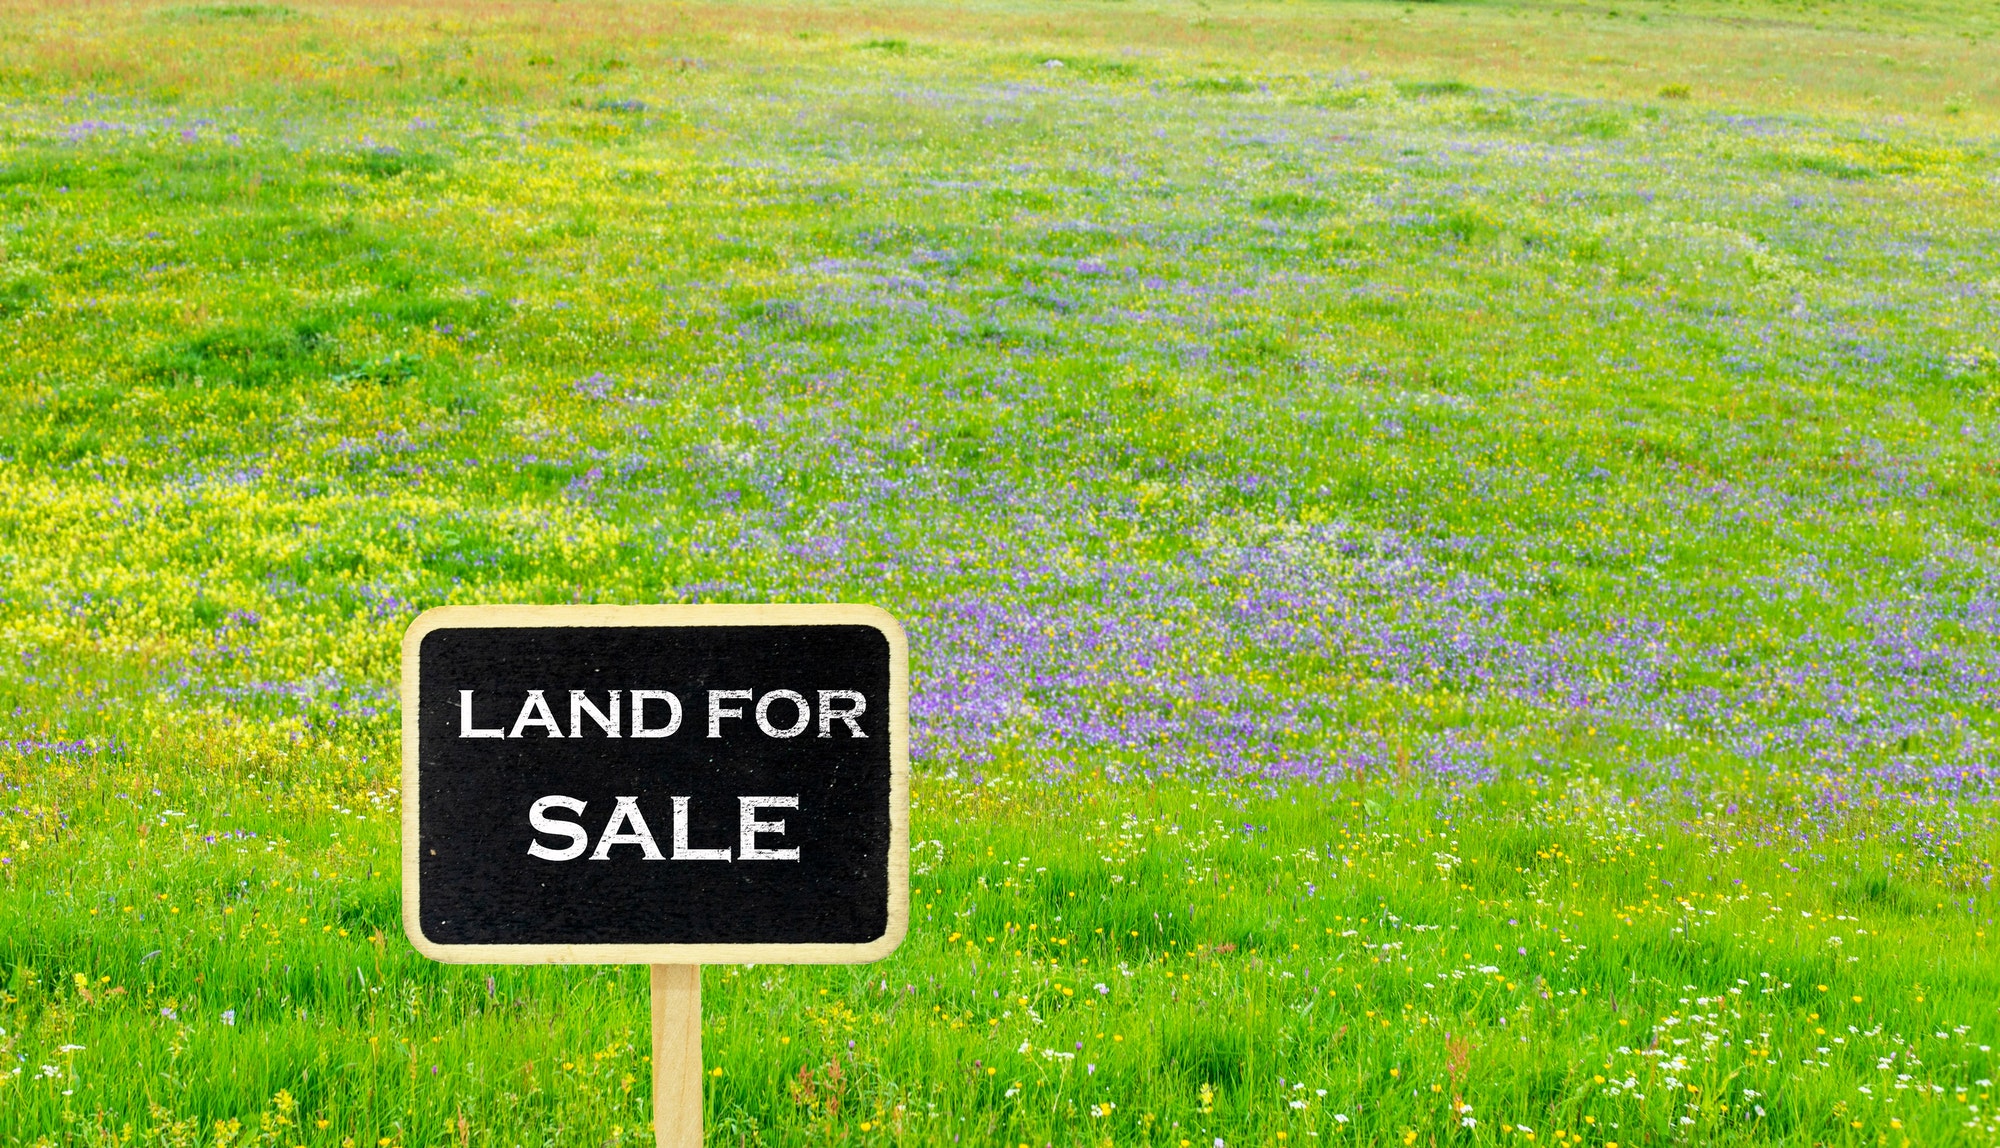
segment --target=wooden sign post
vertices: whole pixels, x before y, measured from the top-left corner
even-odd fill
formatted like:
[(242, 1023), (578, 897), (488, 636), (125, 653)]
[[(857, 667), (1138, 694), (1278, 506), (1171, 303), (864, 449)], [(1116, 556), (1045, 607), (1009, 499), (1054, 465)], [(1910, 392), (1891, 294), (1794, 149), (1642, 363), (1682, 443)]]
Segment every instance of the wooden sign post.
[(655, 1132), (659, 1148), (697, 1148), (703, 1136), (699, 966), (704, 963), (861, 963), (889, 955), (908, 927), (907, 648), (900, 625), (872, 606), (761, 606), (465, 606), (428, 610), (409, 627), (403, 643), (403, 916), (410, 942), (427, 957), (452, 963), (644, 963), (651, 966)]

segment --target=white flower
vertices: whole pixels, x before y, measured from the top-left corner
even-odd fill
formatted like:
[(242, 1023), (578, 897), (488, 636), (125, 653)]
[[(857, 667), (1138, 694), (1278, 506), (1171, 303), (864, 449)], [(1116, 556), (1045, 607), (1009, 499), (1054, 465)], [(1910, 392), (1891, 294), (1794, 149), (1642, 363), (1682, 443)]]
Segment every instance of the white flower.
[(1294, 1109), (1305, 1109), (1307, 1106), (1307, 1102), (1302, 1100), (1294, 1100), (1289, 1102), (1289, 1106)]
[(1475, 1128), (1477, 1123), (1476, 1119), (1470, 1116), (1466, 1116), (1461, 1119), (1461, 1127), (1470, 1128)]
[(1350, 1118), (1345, 1114), (1335, 1114), (1334, 1119), (1338, 1124), (1347, 1124)]

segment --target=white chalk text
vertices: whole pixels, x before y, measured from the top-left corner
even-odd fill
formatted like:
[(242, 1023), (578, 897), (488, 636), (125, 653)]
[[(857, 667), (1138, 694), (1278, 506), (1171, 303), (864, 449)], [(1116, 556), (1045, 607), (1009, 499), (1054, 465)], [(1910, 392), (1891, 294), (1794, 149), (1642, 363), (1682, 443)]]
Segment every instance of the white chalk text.
[[(799, 809), (798, 795), (738, 797), (738, 834), (733, 850), (730, 846), (698, 848), (691, 845), (689, 822), (691, 797), (672, 796), (671, 854), (662, 852), (634, 796), (618, 796), (592, 847), (592, 833), (581, 820), (590, 803), (564, 795), (548, 795), (535, 800), (528, 809), (528, 824), (537, 836), (528, 847), (530, 857), (563, 863), (587, 856), (592, 861), (612, 860), (614, 848), (625, 846), (637, 849), (643, 861), (800, 861), (800, 849), (760, 846), (759, 838), (784, 836), (788, 827), (784, 820), (760, 820), (763, 809)], [(559, 814), (564, 812), (579, 820), (563, 819)], [(544, 843), (544, 838), (561, 842), (552, 846)]]
[[(646, 738), (670, 738), (683, 727), (683, 703), (675, 692), (660, 689), (602, 690), (602, 703), (585, 689), (567, 690), (567, 722), (560, 721), (544, 689), (527, 690), (516, 709), (510, 699), (480, 700), (472, 689), (460, 689), (458, 737), (462, 739), (519, 739), (533, 735), (548, 739), (576, 739), (588, 736)], [(833, 738), (839, 728), (847, 738), (866, 739), (860, 720), (868, 710), (863, 692), (851, 690), (816, 690), (816, 699), (794, 690), (712, 689), (705, 691), (706, 738), (723, 739), (730, 732), (754, 729), (767, 738), (790, 739), (816, 729), (817, 738)], [(510, 710), (515, 714), (510, 722), (482, 726), (481, 719), (493, 721)]]

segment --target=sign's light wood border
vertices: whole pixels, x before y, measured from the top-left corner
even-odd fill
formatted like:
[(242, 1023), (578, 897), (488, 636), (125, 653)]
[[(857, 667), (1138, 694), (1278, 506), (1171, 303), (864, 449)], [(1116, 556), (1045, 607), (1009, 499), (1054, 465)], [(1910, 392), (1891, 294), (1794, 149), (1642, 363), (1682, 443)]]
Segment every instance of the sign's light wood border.
[[(410, 942), (422, 955), (447, 963), (699, 965), (737, 963), (866, 963), (886, 957), (902, 942), (909, 924), (908, 870), (909, 800), (907, 639), (898, 621), (883, 609), (859, 605), (727, 605), (573, 606), (496, 605), (438, 607), (420, 614), (406, 631), (402, 646), (402, 799), (403, 923)], [(422, 932), (420, 915), (418, 770), (419, 650), (424, 636), (441, 628), (801, 626), (858, 625), (877, 629), (890, 647), (890, 824), (887, 926), (881, 938), (859, 944), (565, 944), (467, 945), (433, 943)]]

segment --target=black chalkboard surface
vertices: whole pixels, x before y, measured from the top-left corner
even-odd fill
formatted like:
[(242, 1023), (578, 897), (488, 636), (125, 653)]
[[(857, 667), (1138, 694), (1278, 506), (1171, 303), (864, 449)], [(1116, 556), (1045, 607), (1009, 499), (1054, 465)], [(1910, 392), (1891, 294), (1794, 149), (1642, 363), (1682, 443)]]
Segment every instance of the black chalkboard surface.
[(687, 607), (446, 607), (420, 616), (404, 643), (404, 909), (406, 932), (422, 953), (446, 961), (676, 963), (865, 961), (885, 956), (900, 940), (907, 923), (907, 670), (903, 632), (888, 613), (856, 606), (695, 606)]

